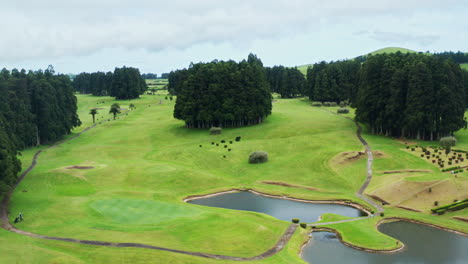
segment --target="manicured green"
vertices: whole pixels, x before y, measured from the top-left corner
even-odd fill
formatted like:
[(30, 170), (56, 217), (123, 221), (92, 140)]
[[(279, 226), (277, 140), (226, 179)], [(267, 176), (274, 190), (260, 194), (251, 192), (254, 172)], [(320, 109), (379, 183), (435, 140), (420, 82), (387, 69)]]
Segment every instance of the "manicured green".
[[(116, 120), (99, 124), (102, 120), (112, 118), (107, 109), (115, 102), (112, 98), (78, 95), (79, 115), (84, 124), (74, 132), (81, 131), (92, 124), (91, 107), (101, 107), (96, 116), (97, 127), (58, 147), (46, 150), (40, 157), (37, 166), (16, 189), (10, 205), (10, 217), (22, 212), (26, 220), (17, 226), (27, 231), (45, 235), (103, 241), (143, 243), (176, 249), (234, 256), (254, 256), (272, 247), (290, 224), (260, 213), (239, 211), (188, 204), (182, 201), (186, 196), (206, 194), (236, 188), (251, 188), (261, 192), (305, 199), (347, 199), (371, 207), (354, 195), (366, 178), (366, 157), (343, 162), (339, 153), (363, 151), (363, 147), (355, 135), (356, 128), (353, 122), (335, 114), (339, 107), (311, 107), (309, 101), (301, 99), (278, 99), (273, 104), (273, 113), (260, 125), (232, 129), (224, 127), (222, 135), (210, 135), (208, 129), (186, 129), (183, 122), (172, 118), (174, 100), (166, 100), (164, 95), (143, 95), (141, 99), (119, 101), (120, 106), (127, 109), (132, 102), (137, 108), (119, 115)], [(35, 239), (0, 230), (0, 255), (5, 263), (147, 263), (156, 261), (160, 263), (232, 263), (145, 249), (109, 248)], [(387, 137), (364, 134), (372, 149), (383, 154), (375, 156), (374, 170), (376, 175), (366, 193), (371, 193), (401, 179), (417, 182), (447, 180), (462, 184), (468, 180), (465, 171), (458, 178), (441, 172), (434, 166), (406, 151), (405, 145)], [(375, 231), (375, 224), (381, 217), (331, 226), (342, 232), (347, 241), (371, 248), (390, 248), (396, 241)], [(385, 206), (385, 217), (408, 217), (467, 231), (466, 223), (450, 218), (456, 216), (467, 216), (466, 209), (435, 217), (428, 212), (416, 213), (390, 206)], [(307, 230), (299, 228), (284, 250), (272, 257), (254, 263), (304, 263), (299, 256), (300, 245), (307, 239)], [(269, 152), (269, 162), (262, 164), (248, 164), (248, 154), (258, 150)], [(434, 173), (396, 174), (382, 174), (383, 170), (424, 169)], [(22, 158), (25, 170), (37, 148), (24, 151)], [(316, 190), (267, 184), (262, 181), (284, 182), (296, 186), (312, 187)], [(458, 136), (458, 149), (468, 145), (468, 132), (460, 132), (465, 136)], [(74, 165), (95, 167), (87, 170), (66, 169)], [(233, 150), (210, 144), (233, 141), (228, 147)], [(434, 188), (433, 194), (443, 203)]]

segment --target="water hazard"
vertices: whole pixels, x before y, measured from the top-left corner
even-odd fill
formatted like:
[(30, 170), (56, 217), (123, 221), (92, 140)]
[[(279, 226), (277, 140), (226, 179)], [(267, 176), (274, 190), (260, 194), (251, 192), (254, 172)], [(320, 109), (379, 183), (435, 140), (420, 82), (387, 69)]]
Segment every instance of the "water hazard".
[(333, 233), (325, 232), (314, 232), (308, 245), (304, 248), (303, 259), (312, 264), (333, 264), (337, 263), (358, 264), (371, 264), (375, 263), (382, 264), (464, 264), (468, 263), (468, 238), (460, 235), (418, 224), (400, 221), (391, 223), (383, 224), (379, 227), (380, 231), (405, 243), (405, 248), (401, 251), (393, 253), (371, 253), (357, 250), (343, 245)]
[(236, 193), (229, 193), (216, 196), (189, 201), (189, 203), (207, 206), (238, 210), (253, 211), (267, 214), (284, 221), (290, 221), (294, 218), (298, 218), (302, 222), (312, 223), (318, 220), (319, 216), (325, 213), (332, 213), (350, 217), (357, 217), (361, 216), (363, 212), (353, 207), (335, 204), (322, 204), (310, 203), (266, 197), (249, 192), (238, 192)]

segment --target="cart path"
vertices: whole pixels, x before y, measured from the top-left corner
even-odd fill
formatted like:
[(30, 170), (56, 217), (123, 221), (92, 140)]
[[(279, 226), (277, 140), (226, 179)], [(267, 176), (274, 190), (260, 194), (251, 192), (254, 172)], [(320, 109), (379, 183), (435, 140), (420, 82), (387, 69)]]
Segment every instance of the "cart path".
[[(71, 137), (36, 152), (30, 165), (20, 176), (9, 192), (5, 194), (3, 199), (0, 204), (0, 214), (1, 228), (18, 234), (35, 238), (67, 242), (88, 245), (123, 248), (121, 247), (134, 248), (140, 248), (156, 250), (176, 253), (212, 259), (217, 259), (239, 261), (247, 261), (260, 260), (274, 255), (282, 250), (289, 241), (299, 225), (295, 224), (291, 224), (286, 230), (273, 247), (262, 253), (256, 256), (250, 257), (240, 257), (220, 255), (198, 252), (187, 251), (156, 246), (152, 245), (137, 243), (119, 243), (100, 241), (88, 240), (84, 240), (62, 237), (54, 237), (37, 234), (22, 230), (15, 227), (10, 223), (8, 216), (8, 206), (11, 197), (14, 191), (21, 181), (34, 169), (37, 164), (39, 156), (42, 152), (59, 146), (74, 139), (93, 128), (102, 123), (113, 120), (110, 118), (93, 125), (87, 128)], [(122, 115), (127, 113), (128, 111), (122, 113)]]

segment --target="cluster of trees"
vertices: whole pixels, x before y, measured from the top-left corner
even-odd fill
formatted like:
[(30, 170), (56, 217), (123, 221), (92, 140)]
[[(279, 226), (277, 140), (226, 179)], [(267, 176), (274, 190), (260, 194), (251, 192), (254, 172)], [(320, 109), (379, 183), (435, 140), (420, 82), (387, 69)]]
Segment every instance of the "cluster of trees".
[(361, 65), (360, 63), (354, 60), (348, 60), (344, 61), (340, 61), (327, 63), (323, 61), (312, 66), (307, 69), (307, 82), (306, 91), (310, 100), (324, 102), (334, 102), (338, 103), (342, 101), (348, 100), (352, 102), (354, 101), (357, 91), (357, 83), (358, 75)]
[(103, 73), (105, 72), (86, 73), (84, 72), (77, 75), (73, 80), (73, 86), (75, 90), (83, 94), (91, 94), (95, 96), (106, 96), (110, 94), (111, 87), (113, 75), (112, 72)]
[(169, 73), (162, 73), (160, 78), (163, 79), (168, 79), (169, 75)]
[(115, 68), (114, 72), (109, 72), (105, 73), (101, 72), (89, 73), (79, 73), (74, 79), (73, 84), (74, 90), (84, 94), (88, 94), (90, 93), (96, 96), (111, 96), (117, 99), (132, 99), (137, 98), (147, 90), (147, 86), (145, 81), (138, 69), (124, 66), (123, 68)]
[(16, 157), (17, 151), (27, 147), (50, 143), (59, 139), (64, 135), (69, 134), (73, 128), (81, 124), (77, 114), (77, 100), (69, 77), (65, 75), (55, 75), (53, 69), (50, 65), (46, 71), (27, 72), (23, 70), (19, 71), (15, 69), (10, 72), (4, 68), (0, 73), (0, 191), (4, 191), (16, 181), (16, 176), (20, 169), (20, 164)]
[(282, 98), (292, 98), (305, 95), (306, 80), (303, 74), (296, 68), (287, 68), (283, 66), (275, 66), (273, 67), (266, 67), (265, 69), (268, 82), (269, 82), (271, 91), (280, 94)]
[(145, 73), (141, 75), (143, 79), (157, 79), (157, 74), (153, 73)]
[(466, 101), (463, 74), (460, 66), (452, 60), (447, 60), (440, 56), (430, 56), (422, 54), (409, 54), (395, 53), (370, 56), (362, 66), (359, 76), (358, 92), (355, 100), (356, 112), (356, 120), (368, 124), (372, 132), (391, 136), (433, 140), (452, 133), (466, 126), (464, 115)]
[(450, 51), (448, 52), (434, 53), (434, 56), (440, 57), (444, 59), (450, 59), (457, 63), (461, 64), (462, 63), (468, 63), (468, 53), (460, 52), (461, 51), (455, 52)]
[(271, 113), (272, 105), (272, 99), (264, 68), (261, 60), (251, 53), (247, 59), (238, 63), (233, 61), (215, 61), (208, 63), (191, 64), (188, 69), (180, 70), (176, 74), (181, 76), (173, 86), (177, 92), (177, 98), (174, 111), (174, 117), (185, 121), (187, 128), (234, 127), (261, 123)]

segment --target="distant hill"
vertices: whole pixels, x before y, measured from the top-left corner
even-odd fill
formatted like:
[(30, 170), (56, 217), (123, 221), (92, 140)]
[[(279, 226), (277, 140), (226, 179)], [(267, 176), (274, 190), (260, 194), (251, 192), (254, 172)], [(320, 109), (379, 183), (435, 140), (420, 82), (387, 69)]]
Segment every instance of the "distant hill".
[[(404, 48), (396, 47), (388, 47), (380, 49), (379, 49), (364, 55), (358, 56), (359, 57), (364, 56), (381, 54), (388, 53), (395, 53), (399, 51), (402, 53), (418, 53), (418, 51), (416, 51)], [(308, 67), (314, 65), (312, 64), (307, 64), (303, 65), (297, 66), (298, 70), (299, 70), (304, 74), (306, 74), (307, 70)]]
[(399, 51), (399, 52), (404, 53), (417, 53), (417, 51), (412, 50), (404, 48), (396, 47), (386, 47), (388, 48), (383, 48), (372, 52), (365, 55), (364, 56), (370, 55), (374, 55), (388, 53), (395, 53)]

